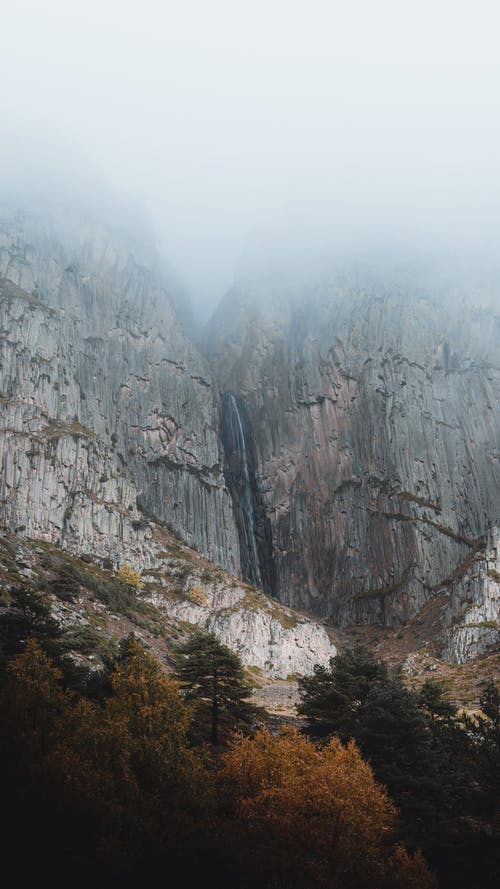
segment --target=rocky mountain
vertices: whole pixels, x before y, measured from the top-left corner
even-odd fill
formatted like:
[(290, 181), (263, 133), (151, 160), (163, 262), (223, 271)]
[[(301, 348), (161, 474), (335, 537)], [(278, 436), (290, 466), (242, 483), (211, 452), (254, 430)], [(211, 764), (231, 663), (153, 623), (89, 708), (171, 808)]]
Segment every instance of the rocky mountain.
[(64, 545), (85, 548), (104, 554), (117, 545), (131, 559), (138, 544), (133, 524), (141, 520), (137, 509), (155, 516), (230, 571), (239, 567), (239, 551), (230, 499), (225, 486), (217, 432), (217, 409), (205, 361), (183, 332), (151, 255), (144, 257), (143, 250), (74, 212), (43, 207), (4, 208), (0, 216), (0, 324), (2, 424), (2, 516), (8, 527), (23, 527), (29, 537), (51, 535)]
[[(500, 365), (497, 358), (500, 327), (500, 280), (465, 279), (441, 267), (407, 271), (337, 269), (315, 287), (271, 276), (249, 281), (228, 295), (212, 322), (210, 349), (212, 364), (222, 394), (221, 409), (222, 438), (236, 448), (233, 413), (237, 407), (245, 435), (252, 483), (255, 542), (246, 558), (249, 574), (256, 580), (255, 551), (264, 588), (288, 604), (309, 610), (341, 626), (357, 623), (373, 623), (397, 627), (409, 621), (429, 599), (445, 590), (450, 597), (450, 621), (466, 620), (469, 605), (483, 596), (469, 574), (487, 576), (486, 547), (492, 552), (500, 513)], [(491, 596), (481, 612), (485, 622), (498, 618), (498, 578), (490, 572)], [(245, 513), (242, 495), (230, 466), (226, 475), (234, 500)], [(474, 638), (499, 639), (497, 626), (476, 627)], [(249, 525), (240, 519), (240, 544), (245, 562)]]
[[(440, 626), (442, 653), (450, 660), (466, 660), (488, 649), (498, 638), (498, 526), (500, 522), (500, 367), (497, 354), (500, 319), (498, 282), (427, 267), (399, 271), (341, 266), (315, 282), (267, 276), (245, 280), (223, 300), (200, 349), (186, 333), (153, 249), (121, 230), (91, 220), (77, 211), (32, 204), (2, 203), (0, 213), (0, 522), (12, 533), (110, 560), (115, 569), (126, 560), (142, 571), (163, 571), (157, 540), (158, 529), (169, 529), (204, 557), (291, 608), (305, 610), (341, 628), (352, 624), (407, 625), (433, 597), (445, 595), (447, 616)], [(273, 623), (254, 619), (251, 608), (240, 609), (231, 584), (205, 592), (203, 602), (177, 604), (177, 619), (209, 624), (214, 609), (225, 613), (216, 623), (222, 638), (248, 652), (247, 663), (271, 663), (269, 644), (280, 632)], [(296, 648), (316, 649), (323, 660), (333, 651), (314, 622), (292, 639), (279, 667), (291, 673), (306, 668)]]
[[(270, 601), (250, 587), (239, 587), (237, 581), (208, 562), (201, 564), (197, 549), (235, 575), (239, 570), (239, 543), (218, 440), (218, 411), (206, 361), (185, 335), (150, 255), (147, 266), (136, 245), (116, 241), (109, 232), (75, 213), (41, 207), (16, 208), (3, 208), (0, 227), (0, 521), (8, 532), (104, 560), (116, 569), (126, 561), (142, 572), (149, 605), (171, 621), (175, 638), (188, 625), (204, 625), (240, 652), (243, 662), (275, 677), (309, 671), (318, 658), (326, 662), (335, 651), (323, 627)], [(195, 548), (175, 548), (174, 564), (166, 526)], [(78, 620), (78, 609), (67, 606), (70, 620)]]

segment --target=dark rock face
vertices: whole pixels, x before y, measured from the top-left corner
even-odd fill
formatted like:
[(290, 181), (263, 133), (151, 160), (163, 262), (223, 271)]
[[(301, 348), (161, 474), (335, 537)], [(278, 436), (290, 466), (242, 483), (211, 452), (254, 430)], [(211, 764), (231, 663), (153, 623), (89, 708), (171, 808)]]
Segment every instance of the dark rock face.
[(500, 368), (498, 361), (500, 314), (495, 289), (480, 295), (457, 291), (455, 283), (430, 286), (429, 280), (361, 279), (343, 275), (310, 293), (305, 304), (303, 288), (298, 295), (269, 285), (232, 292), (215, 318), (211, 341), (212, 364), (222, 387), (232, 388), (244, 410), (253, 437), (255, 477), (259, 496), (270, 522), (277, 595), (284, 602), (329, 617), (340, 625), (352, 622), (378, 622), (393, 625), (406, 621), (438, 590), (452, 587), (497, 520), (500, 509)]

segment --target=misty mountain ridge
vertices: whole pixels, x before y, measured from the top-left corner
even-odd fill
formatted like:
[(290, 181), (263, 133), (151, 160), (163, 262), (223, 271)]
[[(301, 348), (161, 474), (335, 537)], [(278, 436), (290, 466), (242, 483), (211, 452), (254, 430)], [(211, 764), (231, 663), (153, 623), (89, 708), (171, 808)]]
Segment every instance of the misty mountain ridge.
[(189, 0), (182, 3), (25, 1), (2, 8), (0, 191), (0, 760), (4, 820), (3, 869), (28, 885), (46, 877), (51, 886), (147, 886), (181, 874), (183, 887), (234, 889), (487, 889), (500, 884), (498, 813), (500, 733), (500, 253), (499, 4), (295, 1)]
[(28, 207), (10, 200), (0, 212), (0, 264), (2, 323), (2, 521), (6, 527), (77, 552), (85, 551), (145, 570), (155, 566), (149, 527), (139, 533), (143, 520), (162, 523), (222, 568), (256, 585), (286, 605), (307, 610), (337, 627), (373, 625), (395, 628), (408, 625), (433, 600), (441, 602), (439, 654), (461, 663), (488, 651), (498, 638), (498, 584), (490, 568), (499, 522), (499, 370), (496, 359), (500, 320), (496, 272), (466, 261), (408, 259), (388, 257), (324, 262), (296, 263), (283, 272), (283, 259), (243, 273), (237, 285), (222, 300), (198, 345), (190, 337), (190, 323), (179, 323), (179, 303), (148, 233), (137, 238), (108, 223), (95, 223), (84, 213), (38, 202)]

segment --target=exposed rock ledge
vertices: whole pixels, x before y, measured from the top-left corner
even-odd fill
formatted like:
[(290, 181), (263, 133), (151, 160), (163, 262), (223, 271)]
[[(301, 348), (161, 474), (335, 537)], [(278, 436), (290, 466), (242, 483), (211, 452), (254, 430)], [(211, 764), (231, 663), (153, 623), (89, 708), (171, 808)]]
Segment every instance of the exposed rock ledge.
[(494, 527), (489, 534), (485, 550), (475, 561), (470, 570), (454, 588), (450, 597), (449, 616), (451, 625), (444, 633), (443, 659), (449, 663), (461, 664), (474, 660), (500, 641), (500, 626), (498, 620), (500, 601), (500, 528)]
[(201, 626), (213, 632), (221, 642), (238, 652), (244, 665), (256, 667), (267, 675), (277, 678), (285, 678), (294, 674), (310, 674), (317, 663), (326, 664), (336, 651), (323, 627), (301, 615), (274, 602), (252, 588), (245, 585), (235, 584), (228, 588), (227, 581), (203, 584), (197, 579), (192, 579), (188, 587), (187, 600), (173, 600), (161, 592), (155, 592), (150, 599), (151, 603), (171, 617)]

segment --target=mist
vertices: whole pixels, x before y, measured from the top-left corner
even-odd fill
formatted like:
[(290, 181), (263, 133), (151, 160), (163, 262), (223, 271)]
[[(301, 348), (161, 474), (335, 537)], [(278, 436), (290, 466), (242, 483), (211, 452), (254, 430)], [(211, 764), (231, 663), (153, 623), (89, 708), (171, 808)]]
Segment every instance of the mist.
[(154, 237), (161, 257), (174, 267), (201, 319), (207, 317), (253, 256), (278, 257), (281, 265), (311, 255), (430, 252), (495, 254), (500, 228), (500, 60), (497, 49), (500, 13), (493, 2), (328, 2), (324, 0), (178, 0), (174, 2), (77, 2), (21, 0), (2, 12), (0, 188), (7, 192), (67, 201)]

